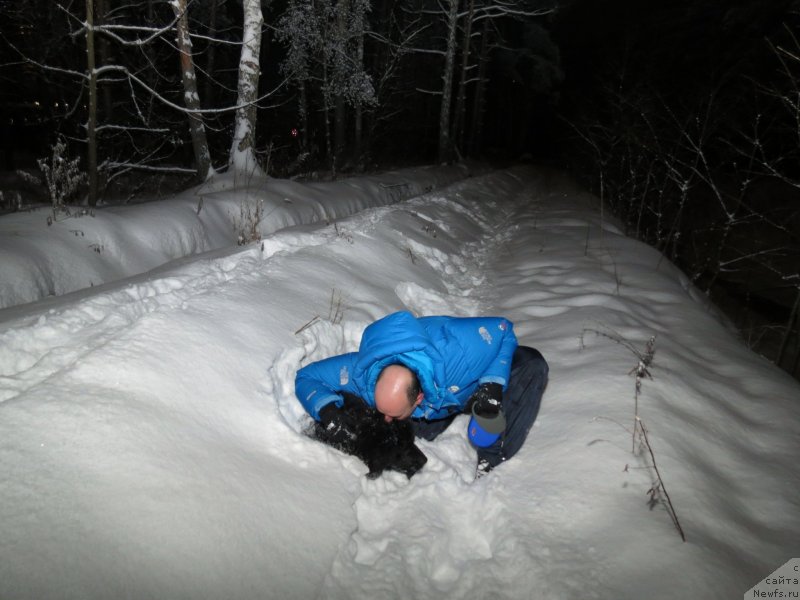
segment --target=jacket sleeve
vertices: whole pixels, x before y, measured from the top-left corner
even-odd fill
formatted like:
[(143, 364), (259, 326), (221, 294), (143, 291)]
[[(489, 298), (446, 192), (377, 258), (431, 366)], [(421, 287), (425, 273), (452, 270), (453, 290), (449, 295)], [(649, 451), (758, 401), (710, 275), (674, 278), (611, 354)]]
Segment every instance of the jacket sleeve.
[(501, 385), (503, 389), (507, 389), (513, 356), (518, 344), (516, 336), (513, 330), (513, 323), (505, 318), (486, 318), (489, 323), (486, 329), (493, 333), (495, 338), (494, 343), (498, 344), (497, 353), (479, 378), (478, 383), (496, 383)]
[(310, 364), (300, 369), (297, 373), (295, 383), (295, 393), (304, 408), (315, 420), (319, 421), (319, 411), (325, 406), (334, 401), (340, 408), (343, 404), (343, 397), (340, 392), (346, 392), (359, 395), (352, 378), (353, 368), (357, 355), (356, 353), (348, 353), (321, 360)]

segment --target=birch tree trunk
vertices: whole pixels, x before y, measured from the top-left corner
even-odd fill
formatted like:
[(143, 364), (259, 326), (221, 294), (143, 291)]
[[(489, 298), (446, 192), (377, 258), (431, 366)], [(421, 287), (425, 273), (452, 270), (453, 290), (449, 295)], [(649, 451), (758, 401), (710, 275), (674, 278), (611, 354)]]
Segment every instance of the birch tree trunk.
[(87, 123), (87, 167), (89, 188), (88, 197), (88, 206), (96, 207), (98, 190), (97, 155), (96, 134), (97, 112), (97, 75), (95, 64), (94, 23), (93, 0), (86, 0), (86, 22), (87, 56), (87, 67), (89, 78), (89, 105)]
[(187, 113), (194, 152), (198, 180), (204, 181), (211, 177), (214, 172), (212, 167), (210, 153), (203, 121), (199, 111), (201, 107), (198, 93), (197, 82), (192, 54), (192, 44), (189, 34), (187, 0), (175, 0), (171, 3), (177, 19), (176, 25), (177, 39), (184, 92), (184, 101), (187, 108), (193, 112)]
[(243, 39), (239, 65), (237, 106), (232, 144), (229, 160), (229, 167), (234, 173), (250, 175), (262, 173), (256, 157), (254, 148), (256, 128), (258, 88), (260, 71), (260, 52), (263, 17), (259, 0), (243, 0), (244, 14)]
[(440, 162), (450, 162), (452, 155), (452, 140), (450, 134), (450, 118), (452, 95), (457, 23), (457, 15), (459, 0), (449, 0), (448, 23), (448, 38), (445, 59), (439, 129), (439, 142), (438, 153)]

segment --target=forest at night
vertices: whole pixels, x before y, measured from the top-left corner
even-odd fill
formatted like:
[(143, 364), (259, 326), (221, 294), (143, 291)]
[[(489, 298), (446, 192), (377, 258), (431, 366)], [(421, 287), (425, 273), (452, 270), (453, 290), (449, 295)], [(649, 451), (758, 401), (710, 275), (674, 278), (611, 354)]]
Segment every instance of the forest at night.
[[(791, 372), (797, 372), (800, 349), (798, 331), (798, 183), (800, 177), (798, 4), (790, 1), (678, 2), (510, 0), (502, 2), (475, 0), (372, 2), (366, 0), (246, 2), (226, 0), (52, 2), (3, 0), (0, 54), (0, 143), (3, 147), (1, 190), (6, 211), (50, 199), (36, 161), (50, 159), (58, 141), (83, 177), (70, 193), (84, 203), (127, 202), (141, 194), (175, 191), (229, 168), (242, 138), (234, 123), (248, 122), (246, 165), (276, 177), (325, 178), (398, 166), (475, 159), (499, 166), (525, 160), (558, 166), (573, 174), (625, 223), (630, 234), (658, 248), (727, 311), (749, 344)], [(255, 86), (242, 97), (243, 38), (255, 26), (258, 32)], [(260, 9), (260, 21), (247, 30), (247, 7)], [(87, 57), (92, 56), (95, 78), (90, 77)]]

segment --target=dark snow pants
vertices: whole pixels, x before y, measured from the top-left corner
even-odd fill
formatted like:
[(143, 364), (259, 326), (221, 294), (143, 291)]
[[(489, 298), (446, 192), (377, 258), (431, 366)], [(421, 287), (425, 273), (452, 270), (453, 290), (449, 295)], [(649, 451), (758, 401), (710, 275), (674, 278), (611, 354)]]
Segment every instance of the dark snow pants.
[[(547, 382), (549, 369), (545, 360), (537, 350), (526, 346), (518, 346), (513, 355), (509, 383), (504, 393), (502, 404), (507, 422), (505, 432), (497, 442), (490, 447), (478, 449), (478, 459), (487, 461), (493, 467), (514, 455), (521, 447), (539, 411), (542, 395)], [(412, 420), (416, 436), (432, 441), (447, 428), (458, 415), (435, 421)]]

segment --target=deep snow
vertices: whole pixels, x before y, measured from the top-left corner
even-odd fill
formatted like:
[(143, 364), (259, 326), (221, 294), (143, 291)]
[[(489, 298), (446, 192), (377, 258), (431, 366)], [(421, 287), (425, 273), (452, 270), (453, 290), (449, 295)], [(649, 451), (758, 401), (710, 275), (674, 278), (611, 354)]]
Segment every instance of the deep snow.
[[(165, 203), (98, 211), (96, 215), (44, 225), (44, 213), (0, 218), (0, 297), (7, 308), (0, 311), (0, 599), (37, 598), (736, 598), (799, 552), (798, 447), (800, 384), (744, 347), (731, 329), (679, 271), (650, 248), (623, 236), (616, 222), (600, 218), (595, 199), (552, 170), (523, 167), (468, 178), (442, 189), (458, 170), (413, 170), (325, 186), (261, 179), (246, 186), (223, 178)], [(539, 417), (522, 452), (488, 476), (474, 481), (474, 454), (465, 437), (465, 416), (434, 442), (418, 442), (430, 461), (412, 480), (391, 472), (372, 482), (360, 463), (301, 435), (305, 416), (293, 395), (294, 372), (309, 361), (356, 348), (362, 329), (374, 319), (400, 308), (420, 314), (503, 315), (514, 321), (518, 338), (542, 351), (552, 368)], [(664, 481), (688, 541), (682, 542), (663, 503), (647, 507), (653, 475), (646, 452), (631, 452), (636, 357), (652, 334), (657, 339), (651, 379), (643, 379), (639, 407)], [(245, 196), (267, 204), (263, 244), (231, 247), (231, 220)], [(76, 292), (16, 306), (31, 297), (80, 289)]]

